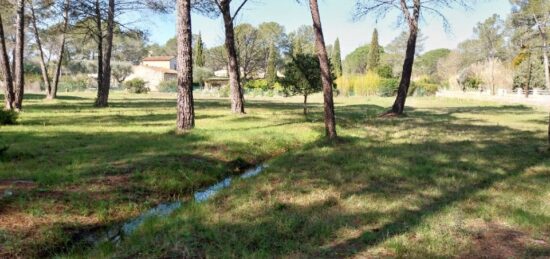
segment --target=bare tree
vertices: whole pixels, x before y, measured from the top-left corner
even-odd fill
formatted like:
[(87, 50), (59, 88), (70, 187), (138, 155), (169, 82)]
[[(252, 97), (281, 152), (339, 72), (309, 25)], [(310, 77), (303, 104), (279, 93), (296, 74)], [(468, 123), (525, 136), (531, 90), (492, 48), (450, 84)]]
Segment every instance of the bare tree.
[(324, 116), (326, 135), (329, 139), (337, 139), (336, 124), (333, 97), (333, 80), (328, 56), (325, 43), (317, 0), (310, 0), (309, 2), (316, 39), (315, 43), (320, 65), (321, 75), (321, 79), (323, 87), (324, 103)]
[(178, 83), (177, 114), (177, 132), (184, 132), (193, 128), (195, 124), (194, 104), (193, 93), (193, 67), (192, 34), (191, 11), (191, 0), (177, 0), (177, 43)]
[[(41, 70), (42, 75), (45, 86), (46, 86), (47, 96), (50, 96), (51, 90), (52, 92), (52, 87), (50, 77), (48, 71), (48, 67), (44, 56), (44, 52), (38, 26), (36, 10), (36, 5), (35, 7), (36, 1), (30, 0), (29, 4), (31, 15), (31, 23), (38, 51)], [(49, 6), (37, 6), (41, 9), (49, 8)], [(39, 4), (44, 4), (43, 2)]]
[(402, 115), (404, 111), (407, 96), (410, 85), (416, 50), (416, 46), (419, 30), (419, 21), (423, 13), (435, 15), (441, 19), (445, 28), (449, 29), (449, 24), (442, 12), (443, 9), (452, 7), (455, 5), (466, 6), (466, 1), (462, 0), (357, 0), (355, 17), (357, 19), (373, 13), (377, 19), (382, 18), (396, 9), (400, 14), (400, 20), (408, 25), (409, 31), (409, 35), (407, 43), (405, 58), (403, 64), (403, 68), (397, 96), (392, 109), (385, 114), (391, 116)]
[(0, 11), (0, 70), (2, 73), (2, 77), (4, 82), (5, 92), (5, 108), (11, 110), (14, 108), (14, 99), (15, 97), (14, 92), (12, 72), (9, 62), (9, 58), (6, 45), (6, 39), (3, 26), (3, 22), (2, 17)]

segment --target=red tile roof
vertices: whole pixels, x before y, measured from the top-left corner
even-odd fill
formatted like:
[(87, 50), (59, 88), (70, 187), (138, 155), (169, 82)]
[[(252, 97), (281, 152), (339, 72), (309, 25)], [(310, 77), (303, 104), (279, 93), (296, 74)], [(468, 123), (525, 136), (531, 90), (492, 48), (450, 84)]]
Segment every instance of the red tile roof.
[(150, 56), (152, 57), (147, 57), (142, 60), (144, 61), (170, 61), (174, 59), (174, 57), (172, 56)]

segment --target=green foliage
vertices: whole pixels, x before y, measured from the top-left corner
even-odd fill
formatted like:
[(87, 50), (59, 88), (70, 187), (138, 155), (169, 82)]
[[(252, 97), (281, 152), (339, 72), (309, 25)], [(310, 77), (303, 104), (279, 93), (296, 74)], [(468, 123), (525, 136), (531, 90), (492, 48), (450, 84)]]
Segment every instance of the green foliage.
[(538, 60), (529, 59), (525, 59), (516, 67), (515, 72), (513, 84), (514, 88), (520, 88), (524, 89), (529, 84), (530, 89), (537, 88), (543, 89), (546, 88), (545, 83), (544, 66), (542, 61)]
[(368, 60), (367, 64), (368, 66), (367, 70), (372, 71), (377, 71), (377, 69), (380, 65), (380, 55), (381, 57), (380, 46), (378, 40), (378, 33), (377, 29), (374, 29), (370, 46)]
[(147, 82), (142, 79), (138, 78), (133, 78), (135, 79), (129, 80), (124, 82), (124, 87), (131, 93), (141, 94), (145, 94), (149, 92), (151, 90), (147, 87), (146, 86)]
[(338, 88), (341, 93), (348, 96), (353, 95), (366, 96), (370, 96), (379, 94), (382, 81), (383, 77), (382, 79), (377, 73), (369, 72), (364, 75), (345, 75), (337, 80)]
[(209, 68), (203, 67), (194, 67), (193, 70), (193, 83), (199, 85), (204, 85), (204, 83), (207, 79), (212, 77), (214, 76), (214, 72)]
[(265, 74), (266, 82), (268, 85), (272, 85), (276, 83), (278, 81), (277, 70), (277, 66), (276, 61), (277, 63), (277, 57), (276, 48), (274, 44), (272, 44), (269, 50), (269, 55), (267, 63), (266, 76)]
[(337, 78), (342, 76), (343, 74), (342, 60), (341, 53), (340, 41), (338, 37), (334, 44), (331, 60), (333, 73)]
[(75, 92), (84, 91), (90, 87), (91, 85), (90, 80), (91, 79), (84, 75), (79, 75), (81, 76), (62, 76), (59, 83), (58, 87), (58, 91), (61, 92)]
[(433, 77), (437, 74), (437, 70), (438, 62), (442, 59), (446, 58), (451, 52), (451, 50), (442, 48), (441, 49), (437, 49), (429, 51), (418, 57), (417, 61), (415, 63), (415, 67), (418, 72), (429, 76)]
[(218, 91), (219, 98), (220, 97), (229, 97), (230, 95), (230, 87), (229, 85), (225, 85), (221, 87), (220, 87)]
[(256, 89), (267, 90), (272, 87), (271, 86), (269, 82), (265, 79), (260, 79), (256, 80), (249, 80), (244, 83), (244, 88), (247, 89)]
[(205, 65), (204, 42), (203, 44), (201, 32), (199, 34), (196, 39), (194, 50), (194, 56), (195, 66), (198, 67), (204, 67)]
[(364, 74), (366, 71), (367, 63), (370, 49), (370, 45), (364, 45), (354, 50), (354, 51), (347, 55), (344, 61), (344, 69), (347, 74)]
[(13, 125), (17, 123), (18, 115), (18, 113), (12, 110), (8, 110), (0, 109), (0, 125)]
[(171, 93), (176, 93), (177, 91), (177, 80), (165, 80), (161, 82), (160, 83), (157, 88), (160, 92)]
[(283, 89), (284, 93), (289, 96), (298, 95), (306, 96), (321, 91), (322, 87), (319, 59), (315, 55), (309, 54), (297, 54), (292, 60), (285, 65), (285, 77), (282, 81)]
[(387, 64), (383, 64), (385, 65), (378, 66), (376, 72), (380, 77), (385, 78), (392, 78), (394, 77), (393, 72), (393, 70), (391, 66)]
[(399, 79), (395, 78), (382, 78), (380, 81), (379, 94), (380, 96), (385, 97), (395, 96), (399, 87)]

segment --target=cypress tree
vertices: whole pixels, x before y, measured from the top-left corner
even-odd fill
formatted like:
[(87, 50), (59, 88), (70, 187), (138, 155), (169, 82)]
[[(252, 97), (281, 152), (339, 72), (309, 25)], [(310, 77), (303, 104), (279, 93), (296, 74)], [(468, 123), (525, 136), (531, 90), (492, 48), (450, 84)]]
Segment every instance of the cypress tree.
[(371, 44), (370, 46), (368, 59), (367, 64), (367, 70), (373, 71), (377, 69), (379, 67), (380, 61), (380, 46), (378, 40), (378, 33), (377, 29), (374, 29), (372, 36)]
[(204, 45), (202, 40), (202, 36), (200, 32), (199, 34), (195, 44), (195, 56), (194, 61), (195, 59), (195, 65), (198, 67), (204, 67), (205, 65), (204, 49)]
[(336, 77), (339, 77), (343, 75), (342, 60), (341, 54), (340, 43), (339, 38), (337, 38), (334, 44), (332, 52), (331, 59), (333, 67), (333, 71)]
[(266, 79), (269, 85), (272, 85), (277, 82), (278, 77), (277, 76), (277, 70), (276, 66), (277, 58), (276, 48), (274, 44), (271, 44), (269, 51), (269, 55), (268, 60), (266, 71)]

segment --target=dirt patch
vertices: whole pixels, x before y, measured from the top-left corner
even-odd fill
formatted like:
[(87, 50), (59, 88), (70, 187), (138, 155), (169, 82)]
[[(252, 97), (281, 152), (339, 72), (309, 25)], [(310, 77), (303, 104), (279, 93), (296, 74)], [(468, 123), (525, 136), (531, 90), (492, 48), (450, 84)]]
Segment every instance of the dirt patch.
[(546, 240), (534, 239), (527, 233), (513, 229), (504, 225), (495, 223), (487, 223), (474, 234), (473, 239), (473, 246), (471, 251), (460, 258), (530, 258), (534, 257), (546, 258), (550, 257), (550, 243)]
[(37, 184), (31, 181), (15, 180), (2, 180), (4, 181), (0, 181), (0, 199), (11, 196), (18, 192), (29, 191), (36, 188)]

